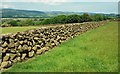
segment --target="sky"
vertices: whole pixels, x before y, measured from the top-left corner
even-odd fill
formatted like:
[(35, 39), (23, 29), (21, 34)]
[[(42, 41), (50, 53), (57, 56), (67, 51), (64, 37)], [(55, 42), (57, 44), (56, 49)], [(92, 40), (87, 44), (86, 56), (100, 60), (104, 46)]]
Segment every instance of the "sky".
[(119, 0), (2, 0), (2, 2), (119, 2)]
[(105, 0), (90, 0), (92, 1), (88, 0), (4, 0), (1, 5), (0, 8), (11, 8), (18, 9), (27, 10), (31, 10), (46, 11), (62, 11), (77, 12), (88, 12), (103, 13), (118, 13), (118, 1), (120, 0), (107, 0), (109, 1)]

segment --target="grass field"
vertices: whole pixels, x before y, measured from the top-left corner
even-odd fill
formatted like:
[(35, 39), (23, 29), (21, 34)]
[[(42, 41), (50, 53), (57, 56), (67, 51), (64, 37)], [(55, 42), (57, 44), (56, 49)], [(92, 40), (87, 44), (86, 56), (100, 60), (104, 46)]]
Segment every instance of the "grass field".
[(14, 33), (24, 31), (30, 29), (39, 28), (39, 26), (27, 26), (29, 27), (25, 26), (27, 27), (9, 27), (1, 28), (2, 30), (1, 34), (2, 33), (3, 34), (10, 33)]
[(91, 30), (87, 32), (68, 41), (63, 43), (57, 47), (54, 48), (42, 55), (36, 56), (26, 62), (18, 63), (9, 69), (5, 71), (10, 72), (113, 72), (118, 71), (118, 24), (115, 22), (110, 22), (105, 25), (93, 30)]

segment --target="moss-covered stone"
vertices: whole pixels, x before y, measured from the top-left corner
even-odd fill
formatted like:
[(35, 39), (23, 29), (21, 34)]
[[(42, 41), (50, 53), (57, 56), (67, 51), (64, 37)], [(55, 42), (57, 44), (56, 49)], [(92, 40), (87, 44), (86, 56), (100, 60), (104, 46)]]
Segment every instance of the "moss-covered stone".
[(11, 66), (12, 65), (11, 61), (6, 61), (2, 62), (0, 67), (3, 68), (7, 68)]
[(10, 57), (10, 54), (6, 54), (3, 59), (3, 61), (8, 61)]
[(11, 54), (12, 53), (16, 53), (16, 50), (14, 49), (10, 49)]
[(10, 60), (13, 60), (17, 55), (18, 54), (10, 54)]
[(10, 60), (14, 63), (18, 62), (17, 61), (17, 59)]

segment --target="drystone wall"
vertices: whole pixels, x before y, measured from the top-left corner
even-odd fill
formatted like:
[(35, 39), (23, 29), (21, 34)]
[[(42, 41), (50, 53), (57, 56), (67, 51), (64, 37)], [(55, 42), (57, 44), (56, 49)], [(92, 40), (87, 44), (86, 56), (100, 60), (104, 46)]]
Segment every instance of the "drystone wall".
[(41, 28), (32, 30), (28, 30), (23, 32), (18, 32), (14, 34), (12, 34), (2, 35), (2, 39), (1, 43), (0, 43), (2, 47), (0, 49), (2, 53), (0, 54), (2, 54), (0, 62), (0, 68), (2, 69), (7, 68), (13, 65), (14, 63), (23, 61), (32, 57), (36, 55), (39, 55), (45, 52), (58, 45), (67, 40), (72, 38), (85, 32), (91, 29), (97, 28), (98, 27), (102, 25), (104, 25), (102, 24), (106, 22), (89, 22), (87, 23), (81, 23), (73, 24), (63, 25), (51, 27)]

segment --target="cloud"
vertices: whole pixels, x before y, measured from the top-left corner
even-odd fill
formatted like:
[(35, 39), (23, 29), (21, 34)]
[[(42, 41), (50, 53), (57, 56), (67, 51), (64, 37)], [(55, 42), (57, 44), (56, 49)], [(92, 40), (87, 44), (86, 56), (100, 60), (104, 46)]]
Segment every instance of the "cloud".
[(69, 2), (119, 2), (119, 0), (69, 0)]
[(53, 5), (59, 5), (65, 2), (68, 2), (68, 0), (42, 0), (40, 1), (46, 4)]
[(53, 3), (64, 2), (119, 2), (119, 0), (2, 0), (2, 2), (37, 2), (50, 3), (50, 4), (52, 3), (55, 4)]
[(65, 1), (70, 2), (67, 0), (4, 0), (1, 2), (67, 2)]
[(0, 8), (10, 8), (14, 7), (14, 6), (6, 4), (0, 4)]
[(67, 0), (5, 0), (1, 2), (39, 2), (51, 5), (58, 5), (65, 2), (70, 2)]

